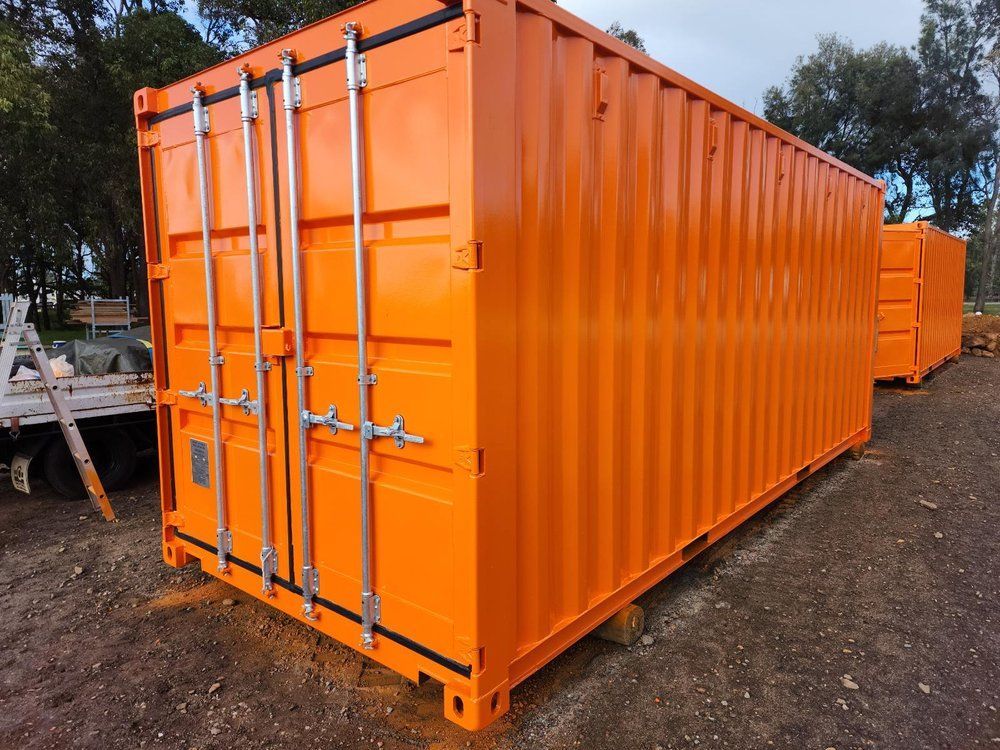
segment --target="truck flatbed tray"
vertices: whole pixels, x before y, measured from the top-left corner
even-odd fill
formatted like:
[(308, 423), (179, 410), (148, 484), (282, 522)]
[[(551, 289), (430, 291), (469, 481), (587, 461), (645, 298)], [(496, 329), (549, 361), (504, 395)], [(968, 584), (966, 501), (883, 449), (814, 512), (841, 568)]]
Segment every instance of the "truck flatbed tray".
[[(64, 390), (66, 401), (77, 419), (115, 415), (134, 412), (151, 411), (155, 408), (155, 396), (152, 372), (130, 372), (98, 375), (86, 375), (59, 379), (59, 384)], [(14, 421), (20, 426), (53, 422), (56, 418), (42, 382), (37, 380), (10, 382), (7, 394), (0, 403), (0, 428), (11, 428)]]

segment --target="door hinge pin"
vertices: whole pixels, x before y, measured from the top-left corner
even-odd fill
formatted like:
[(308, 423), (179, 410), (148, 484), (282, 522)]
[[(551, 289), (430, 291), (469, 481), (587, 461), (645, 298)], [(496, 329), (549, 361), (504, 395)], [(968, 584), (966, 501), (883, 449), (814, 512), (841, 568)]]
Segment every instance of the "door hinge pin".
[(457, 269), (464, 270), (482, 270), (483, 242), (474, 240), (466, 243), (466, 245), (455, 248), (452, 261), (452, 266)]
[(170, 277), (170, 267), (163, 264), (149, 264), (147, 267), (147, 276), (148, 280), (164, 280)]
[(456, 449), (456, 457), (455, 462), (459, 467), (468, 471), (471, 476), (476, 477), (481, 476), (483, 472), (483, 456), (484, 450), (481, 448), (460, 447)]
[(156, 406), (164, 406), (175, 405), (179, 402), (177, 401), (178, 393), (165, 389), (156, 391)]
[(302, 568), (303, 594), (303, 613), (306, 619), (313, 620), (317, 619), (313, 600), (319, 592), (319, 571), (315, 568), (307, 564)]
[(217, 546), (218, 570), (223, 571), (228, 568), (228, 555), (232, 553), (232, 534), (227, 528), (221, 528), (217, 530)]
[(269, 546), (262, 548), (261, 555), (262, 584), (262, 588), (265, 593), (271, 591), (273, 587), (272, 578), (277, 574), (278, 566), (277, 553), (274, 547)]

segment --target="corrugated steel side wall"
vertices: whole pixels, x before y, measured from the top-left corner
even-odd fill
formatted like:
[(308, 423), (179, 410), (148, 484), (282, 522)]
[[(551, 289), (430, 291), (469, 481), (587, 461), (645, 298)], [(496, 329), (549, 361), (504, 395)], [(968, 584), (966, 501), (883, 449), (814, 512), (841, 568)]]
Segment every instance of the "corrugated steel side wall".
[(920, 310), (920, 330), (918, 340), (917, 367), (919, 374), (934, 367), (943, 360), (960, 353), (966, 258), (966, 242), (927, 225), (924, 238)]
[(518, 14), (517, 128), (519, 182), (517, 352), (517, 642), (520, 654), (781, 482), (870, 427), (874, 295), (883, 198), (881, 188), (795, 144), (689, 93), (656, 74), (644, 72), (539, 14)]

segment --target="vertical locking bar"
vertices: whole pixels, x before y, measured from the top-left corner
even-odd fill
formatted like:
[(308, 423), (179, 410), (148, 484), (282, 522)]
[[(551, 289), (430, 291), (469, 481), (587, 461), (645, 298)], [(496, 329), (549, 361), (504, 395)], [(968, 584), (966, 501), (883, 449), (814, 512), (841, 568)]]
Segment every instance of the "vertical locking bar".
[(209, 357), (212, 394), (213, 459), (216, 477), (215, 488), (217, 527), (217, 545), (218, 569), (222, 571), (228, 569), (228, 555), (232, 550), (231, 537), (228, 529), (225, 504), (225, 481), (220, 406), (217, 399), (220, 392), (220, 370), (223, 360), (218, 350), (216, 324), (216, 291), (211, 239), (210, 199), (207, 169), (206, 142), (208, 126), (202, 90), (195, 86), (192, 90), (193, 98), (193, 109), (200, 194), (204, 274), (205, 279)]
[(251, 99), (251, 86), (252, 75), (244, 66), (237, 70), (240, 78), (240, 97), (243, 134), (247, 200), (252, 303), (254, 334), (254, 346), (257, 399), (257, 423), (259, 463), (259, 488), (261, 519), (261, 554), (262, 586), (265, 593), (272, 591), (272, 578), (276, 573), (277, 557), (272, 542), (270, 510), (267, 433), (266, 385), (266, 372), (271, 368), (263, 354), (261, 273), (258, 238), (258, 212), (255, 173), (254, 144), (254, 120), (256, 116)]
[[(347, 84), (349, 99), (350, 138), (352, 169), (354, 248), (356, 294), (359, 406), (359, 423), (364, 426), (369, 420), (369, 389), (374, 382), (368, 370), (367, 345), (367, 317), (365, 252), (363, 232), (363, 188), (360, 134), (360, 90), (362, 86), (358, 45), (360, 26), (352, 22), (345, 25)], [(370, 446), (371, 440), (363, 434), (360, 443), (361, 558), (362, 612), (362, 646), (367, 650), (375, 647), (373, 627), (376, 618), (376, 600), (371, 583), (371, 561)]]
[[(299, 207), (295, 112), (299, 104), (295, 93), (294, 56), (292, 51), (286, 49), (281, 52), (283, 104), (285, 115), (292, 267), (297, 395), (297, 415), (306, 411), (306, 400), (305, 396), (307, 369), (304, 356), (305, 344), (304, 339), (302, 274), (300, 252)], [(303, 611), (306, 618), (315, 619), (314, 599), (318, 591), (318, 571), (312, 566), (310, 509), (308, 481), (307, 425), (299, 418), (298, 435), (300, 512), (302, 532), (302, 575)]]

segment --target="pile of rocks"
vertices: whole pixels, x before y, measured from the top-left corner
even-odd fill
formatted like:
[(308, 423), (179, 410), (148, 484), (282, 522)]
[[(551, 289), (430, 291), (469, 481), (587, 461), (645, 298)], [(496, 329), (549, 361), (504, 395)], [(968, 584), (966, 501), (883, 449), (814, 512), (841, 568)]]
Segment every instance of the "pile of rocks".
[(989, 333), (979, 333), (963, 334), (962, 341), (962, 353), (978, 357), (995, 358), (998, 348), (1000, 348), (1000, 333)]
[(965, 315), (963, 321), (962, 352), (973, 356), (989, 358), (996, 358), (1000, 352), (1000, 316), (986, 315)]

